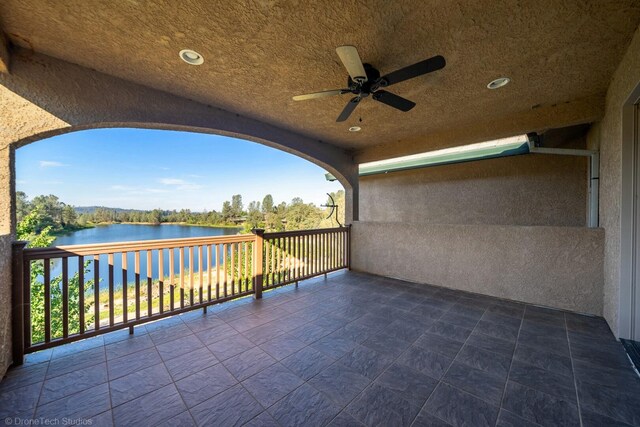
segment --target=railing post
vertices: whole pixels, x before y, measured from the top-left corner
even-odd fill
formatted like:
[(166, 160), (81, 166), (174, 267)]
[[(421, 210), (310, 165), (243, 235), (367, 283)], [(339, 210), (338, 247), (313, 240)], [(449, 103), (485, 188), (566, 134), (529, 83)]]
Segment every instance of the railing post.
[(24, 340), (24, 288), (25, 284), (24, 271), (24, 261), (23, 252), (28, 242), (24, 241), (17, 241), (12, 243), (12, 345), (13, 365), (23, 365), (25, 347)]
[(348, 270), (351, 270), (351, 234), (352, 224), (349, 224), (345, 227), (347, 227), (347, 255), (346, 253), (347, 258), (347, 262), (346, 262)]
[(265, 230), (261, 229), (253, 228), (252, 232), (255, 236), (254, 270), (254, 299), (262, 299), (263, 281), (263, 255), (264, 241), (263, 237)]

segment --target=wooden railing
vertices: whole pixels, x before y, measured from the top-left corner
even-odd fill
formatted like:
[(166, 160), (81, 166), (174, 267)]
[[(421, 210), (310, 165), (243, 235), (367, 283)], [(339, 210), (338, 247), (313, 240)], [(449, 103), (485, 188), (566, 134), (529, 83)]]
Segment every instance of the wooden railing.
[(13, 249), (13, 332), (14, 363), (20, 364), (24, 354), (128, 327), (132, 333), (135, 325), (195, 309), (204, 309), (210, 305), (250, 295), (261, 298), (262, 291), (344, 268), (349, 267), (349, 227), (265, 234), (263, 230), (254, 230), (254, 234), (217, 237), (207, 237), (35, 248), (25, 248), (26, 242), (15, 242)]
[(297, 282), (301, 280), (345, 268), (349, 267), (349, 228), (334, 228), (323, 230), (307, 230), (290, 232), (270, 233), (264, 233), (264, 247), (263, 288), (266, 289)]

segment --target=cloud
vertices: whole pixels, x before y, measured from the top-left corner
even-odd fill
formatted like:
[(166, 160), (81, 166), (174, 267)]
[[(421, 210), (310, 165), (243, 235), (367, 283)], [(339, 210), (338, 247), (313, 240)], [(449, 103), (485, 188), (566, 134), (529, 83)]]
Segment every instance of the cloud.
[(187, 184), (187, 182), (181, 179), (173, 178), (162, 178), (164, 179), (160, 179), (159, 182), (165, 185), (183, 185)]
[(110, 190), (117, 191), (129, 191), (134, 189), (134, 187), (127, 186), (121, 185), (113, 185), (109, 187)]
[(57, 161), (44, 160), (40, 160), (39, 163), (40, 167), (44, 168), (53, 167), (58, 167), (69, 166), (67, 165)]
[(163, 178), (158, 181), (162, 184), (169, 186), (174, 186), (175, 190), (182, 191), (192, 191), (200, 189), (204, 187), (202, 185), (176, 178)]

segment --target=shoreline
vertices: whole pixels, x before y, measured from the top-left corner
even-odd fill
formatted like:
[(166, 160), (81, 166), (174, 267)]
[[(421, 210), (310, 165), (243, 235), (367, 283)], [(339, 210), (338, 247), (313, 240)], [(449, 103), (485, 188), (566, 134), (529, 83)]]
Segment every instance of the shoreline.
[(196, 227), (217, 228), (242, 229), (244, 227), (233, 225), (227, 225), (205, 224), (195, 224), (183, 222), (165, 222), (161, 223), (143, 222), (102, 222), (93, 224), (84, 228), (93, 228), (98, 226), (119, 225), (117, 224), (132, 225), (162, 226), (166, 225), (171, 226), (192, 226)]

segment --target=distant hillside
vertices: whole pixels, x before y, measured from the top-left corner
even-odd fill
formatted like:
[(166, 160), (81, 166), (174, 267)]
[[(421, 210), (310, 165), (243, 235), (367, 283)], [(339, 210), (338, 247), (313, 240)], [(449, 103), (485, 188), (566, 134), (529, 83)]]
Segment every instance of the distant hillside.
[(118, 213), (131, 213), (135, 212), (140, 213), (146, 212), (148, 211), (132, 209), (116, 208), (101, 206), (81, 206), (79, 207), (74, 207), (75, 211), (79, 214), (93, 214), (96, 210), (101, 209), (105, 210), (114, 211)]

